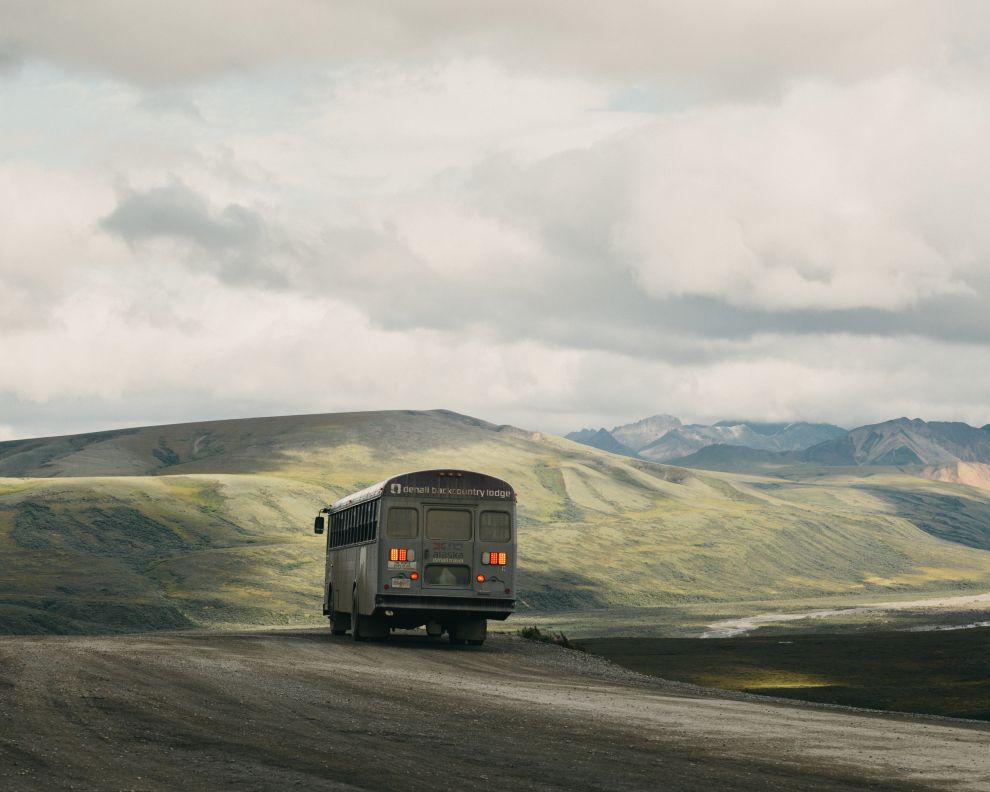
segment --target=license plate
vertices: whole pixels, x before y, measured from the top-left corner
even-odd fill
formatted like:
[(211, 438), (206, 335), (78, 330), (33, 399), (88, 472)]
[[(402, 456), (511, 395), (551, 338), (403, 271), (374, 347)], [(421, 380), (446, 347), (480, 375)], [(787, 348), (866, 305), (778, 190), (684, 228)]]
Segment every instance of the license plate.
[(387, 561), (387, 568), (390, 570), (399, 570), (403, 571), (408, 570), (415, 570), (416, 566), (416, 561), (391, 561)]
[(411, 584), (410, 579), (406, 578), (391, 578), (391, 587), (394, 589), (400, 589), (398, 588), (406, 589), (410, 588)]

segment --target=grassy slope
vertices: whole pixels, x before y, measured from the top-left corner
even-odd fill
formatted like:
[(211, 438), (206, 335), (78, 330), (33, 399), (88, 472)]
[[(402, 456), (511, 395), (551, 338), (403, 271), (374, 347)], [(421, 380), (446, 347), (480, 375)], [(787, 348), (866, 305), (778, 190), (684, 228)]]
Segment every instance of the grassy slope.
[[(607, 454), (560, 439), (437, 411), (348, 414), (215, 422), (0, 444), (0, 537), (0, 631), (55, 631), (319, 620), (323, 546), (308, 530), (316, 508), (340, 495), (403, 470), (453, 466), (484, 470), (514, 483), (520, 497), (521, 598), (530, 608), (681, 605), (694, 602), (990, 587), (990, 553), (980, 550), (990, 532), (990, 493), (890, 474), (864, 479), (838, 474), (791, 481), (727, 474), (688, 471)], [(951, 526), (945, 523), (946, 503), (955, 505)]]

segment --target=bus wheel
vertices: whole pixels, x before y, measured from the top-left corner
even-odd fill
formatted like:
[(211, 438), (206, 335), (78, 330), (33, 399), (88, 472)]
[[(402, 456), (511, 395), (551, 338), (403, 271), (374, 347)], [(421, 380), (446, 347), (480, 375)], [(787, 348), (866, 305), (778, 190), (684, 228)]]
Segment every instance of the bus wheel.
[(362, 626), (363, 619), (359, 613), (358, 608), (358, 599), (356, 589), (352, 594), (351, 628), (352, 637), (354, 641), (364, 641), (365, 637), (363, 634)]
[(350, 616), (335, 609), (333, 605), (333, 592), (331, 591), (328, 596), (328, 600), (330, 604), (329, 609), (328, 617), (331, 623), (331, 634), (335, 636), (345, 635), (350, 626)]
[(461, 621), (451, 626), (450, 631), (450, 643), (457, 645), (469, 644), (472, 645), (482, 645), (487, 635), (487, 619), (471, 619), (473, 620)]
[(335, 610), (331, 612), (331, 634), (334, 636), (341, 636), (346, 634), (350, 626), (350, 618), (349, 614), (345, 614)]

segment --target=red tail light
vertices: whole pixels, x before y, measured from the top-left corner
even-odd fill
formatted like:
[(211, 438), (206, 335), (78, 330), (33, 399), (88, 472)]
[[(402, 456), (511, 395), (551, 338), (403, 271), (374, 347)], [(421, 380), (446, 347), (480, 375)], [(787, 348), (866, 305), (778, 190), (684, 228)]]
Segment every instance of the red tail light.
[(485, 576), (482, 574), (478, 574), (476, 577), (476, 581), (479, 583), (483, 583), (485, 580)]
[(408, 548), (390, 548), (389, 555), (389, 561), (405, 561), (409, 560), (409, 552)]
[(482, 554), (482, 564), (502, 566), (507, 565), (507, 552), (486, 552)]
[(410, 579), (414, 581), (418, 580), (419, 576), (418, 572), (414, 571), (410, 573)]

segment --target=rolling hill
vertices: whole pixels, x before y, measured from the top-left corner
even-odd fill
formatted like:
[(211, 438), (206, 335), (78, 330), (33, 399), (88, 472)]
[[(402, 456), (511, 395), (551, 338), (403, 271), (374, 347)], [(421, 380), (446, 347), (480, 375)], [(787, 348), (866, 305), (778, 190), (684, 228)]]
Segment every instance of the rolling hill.
[(990, 493), (957, 484), (923, 480), (881, 471), (864, 478), (842, 472), (801, 480), (692, 471), (606, 453), (553, 436), (490, 423), (445, 411), (395, 411), (215, 421), (0, 443), (0, 632), (69, 632), (244, 624), (318, 623), (324, 547), (309, 529), (317, 508), (341, 495), (403, 470), (455, 466), (484, 470), (512, 482), (519, 493), (521, 607), (533, 609), (657, 606), (676, 607), (691, 603), (990, 587)]
[(725, 472), (747, 472), (771, 475), (783, 466), (790, 464), (787, 456), (779, 452), (751, 448), (744, 446), (721, 444), (713, 444), (682, 457), (669, 460), (669, 464), (695, 469)]

